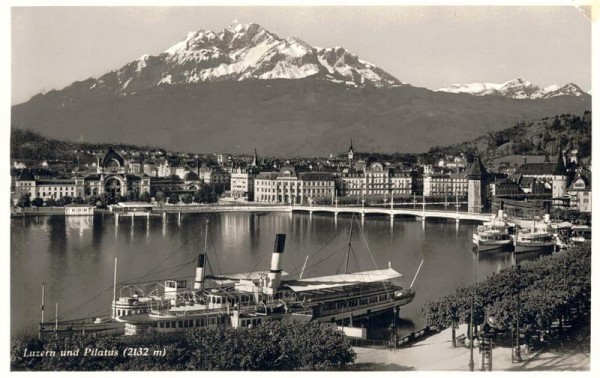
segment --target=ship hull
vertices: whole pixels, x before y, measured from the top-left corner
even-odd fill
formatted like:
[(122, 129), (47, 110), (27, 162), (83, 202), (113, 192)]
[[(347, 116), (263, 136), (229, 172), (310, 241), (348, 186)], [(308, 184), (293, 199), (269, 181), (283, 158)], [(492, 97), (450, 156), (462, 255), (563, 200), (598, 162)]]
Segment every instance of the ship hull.
[(512, 246), (512, 241), (509, 239), (505, 240), (493, 241), (481, 241), (474, 238), (473, 242), (478, 250), (478, 252), (490, 252), (499, 251), (510, 250)]
[(519, 253), (539, 251), (542, 252), (552, 251), (554, 247), (554, 242), (538, 243), (523, 243), (517, 241), (515, 244), (515, 253)]

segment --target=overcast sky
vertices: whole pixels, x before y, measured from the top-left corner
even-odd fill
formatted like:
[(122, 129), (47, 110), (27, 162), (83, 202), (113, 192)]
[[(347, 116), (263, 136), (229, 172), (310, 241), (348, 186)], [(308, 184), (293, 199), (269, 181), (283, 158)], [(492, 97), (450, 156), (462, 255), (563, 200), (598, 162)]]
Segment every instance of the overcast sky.
[(435, 89), (454, 83), (486, 82), (501, 83), (520, 76), (540, 86), (573, 82), (586, 91), (591, 90), (591, 23), (583, 13), (574, 7), (394, 7), (188, 7), (165, 8), (101, 7), (33, 7), (12, 9), (12, 104), (22, 103), (39, 92), (62, 88), (74, 81), (102, 75), (146, 54), (156, 55), (184, 38), (188, 31), (202, 29), (220, 31), (236, 19), (243, 23), (255, 22), (281, 37), (297, 36), (313, 46), (324, 47), (342, 46), (361, 58), (379, 66), (405, 83)]

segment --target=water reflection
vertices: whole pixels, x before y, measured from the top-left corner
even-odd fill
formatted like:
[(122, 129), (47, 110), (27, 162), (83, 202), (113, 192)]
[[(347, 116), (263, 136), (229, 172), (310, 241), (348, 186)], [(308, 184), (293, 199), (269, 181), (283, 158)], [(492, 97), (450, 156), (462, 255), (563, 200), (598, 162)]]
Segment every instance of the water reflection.
[(350, 225), (354, 221), (351, 251), (348, 261), (349, 272), (391, 266), (403, 274), (407, 285), (411, 282), (421, 260), (426, 259), (414, 287), (417, 295), (414, 301), (401, 310), (409, 330), (424, 325), (418, 310), (428, 300), (450, 293), (457, 287), (471, 284), (476, 271), (483, 277), (514, 263), (508, 254), (481, 255), (475, 261), (471, 243), (472, 224), (449, 222), (432, 222), (400, 217), (391, 222), (389, 216), (365, 217), (340, 214), (336, 217), (325, 214), (274, 213), (235, 213), (185, 214), (180, 217), (176, 214), (154, 217), (122, 218), (117, 221), (112, 215), (106, 215), (68, 220), (63, 217), (43, 217), (11, 220), (11, 332), (36, 331), (30, 326), (39, 320), (39, 300), (30, 293), (38, 293), (41, 282), (46, 282), (48, 303), (60, 302), (61, 309), (78, 308), (70, 316), (83, 316), (96, 310), (109, 312), (115, 255), (119, 258), (118, 281), (141, 279), (148, 280), (193, 275), (196, 254), (204, 250), (206, 220), (210, 225), (208, 240), (210, 270), (214, 273), (239, 272), (268, 269), (275, 233), (287, 233), (283, 265), (285, 271), (299, 275), (308, 254), (304, 278), (345, 271)]

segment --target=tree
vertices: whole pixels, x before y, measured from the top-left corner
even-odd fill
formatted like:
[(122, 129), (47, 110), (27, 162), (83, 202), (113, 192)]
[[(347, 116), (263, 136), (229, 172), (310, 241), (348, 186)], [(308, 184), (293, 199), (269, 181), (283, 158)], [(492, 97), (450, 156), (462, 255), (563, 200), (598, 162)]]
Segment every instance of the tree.
[[(436, 328), (446, 328), (452, 324), (453, 314), (448, 309), (454, 305), (459, 319), (464, 322), (469, 321), (471, 301), (474, 300), (474, 324), (482, 324), (484, 314), (493, 314), (499, 329), (511, 332), (516, 331), (516, 314), (519, 313), (519, 329), (523, 332), (546, 332), (554, 322), (562, 323), (563, 316), (578, 317), (588, 316), (591, 306), (591, 249), (589, 244), (566, 251), (565, 255), (544, 257), (534, 261), (523, 262), (519, 271), (514, 267), (493, 275), (478, 285), (476, 296), (474, 286), (457, 289), (454, 293), (427, 303), (421, 310), (428, 324)], [(517, 290), (520, 294), (519, 311), (515, 299)]]
[(58, 206), (65, 206), (72, 203), (72, 197), (68, 196), (63, 196), (59, 198), (57, 202)]
[(180, 199), (178, 194), (174, 193), (173, 193), (169, 196), (168, 201), (168, 203), (171, 204), (178, 204)]
[(51, 207), (57, 206), (57, 202), (54, 198), (50, 198), (46, 200), (46, 206)]
[(30, 193), (23, 193), (19, 198), (19, 199), (17, 202), (17, 206), (22, 208), (29, 207), (30, 207), (31, 203), (30, 199), (31, 195)]
[(44, 202), (42, 198), (37, 197), (31, 201), (31, 206), (39, 207), (43, 206), (43, 204)]
[(166, 201), (166, 197), (164, 192), (160, 191), (158, 191), (155, 196), (157, 202), (158, 202), (162, 205)]
[(141, 202), (145, 202), (149, 203), (151, 200), (150, 194), (146, 191), (140, 195), (139, 199)]
[[(341, 369), (353, 362), (356, 356), (347, 337), (331, 324), (316, 322), (302, 323), (287, 319), (282, 321), (267, 321), (251, 329), (243, 328), (236, 329), (223, 327), (195, 329), (184, 333), (160, 334), (151, 329), (137, 335), (124, 338), (111, 336), (97, 337), (88, 334), (82, 335), (61, 336), (42, 340), (37, 338), (25, 336), (11, 339), (11, 369), (18, 371), (26, 370), (47, 371), (150, 370), (261, 370), (265, 371), (316, 370)], [(146, 347), (163, 350), (165, 354), (162, 358), (139, 356), (131, 359), (121, 355), (108, 358), (58, 358), (24, 357), (24, 350), (33, 351), (52, 350), (56, 351), (95, 348), (124, 351), (127, 347), (142, 348)]]
[(184, 194), (186, 195), (181, 196), (181, 200), (184, 204), (188, 204), (192, 203), (193, 199), (192, 195), (188, 194)]
[(85, 200), (80, 196), (76, 196), (78, 197), (73, 198), (72, 203), (77, 204), (84, 204), (85, 202)]
[(137, 189), (129, 191), (126, 197), (128, 201), (139, 201), (140, 198), (139, 189), (135, 188)]

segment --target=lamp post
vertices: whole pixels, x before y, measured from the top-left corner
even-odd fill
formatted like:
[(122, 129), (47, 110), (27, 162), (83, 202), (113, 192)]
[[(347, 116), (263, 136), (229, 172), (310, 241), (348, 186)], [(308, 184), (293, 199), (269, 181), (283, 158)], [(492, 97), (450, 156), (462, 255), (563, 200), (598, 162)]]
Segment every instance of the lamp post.
[(475, 298), (477, 294), (478, 282), (479, 258), (479, 251), (477, 248), (477, 252), (476, 256), (477, 260), (477, 264), (475, 278), (475, 284), (474, 293), (472, 297), (471, 305), (470, 322), (469, 328), (471, 337), (470, 350), (469, 371), (474, 372), (474, 364), (473, 347), (475, 335), (473, 317), (474, 319), (474, 306)]
[(470, 318), (469, 327), (470, 339), (470, 343), (469, 347), (470, 351), (470, 358), (468, 366), (469, 366), (469, 371), (472, 372), (474, 371), (474, 359), (473, 352), (474, 336), (473, 326), (474, 304), (474, 294), (471, 301)]
[(519, 321), (520, 315), (520, 289), (521, 291), (520, 282), (520, 271), (521, 267), (519, 263), (516, 268), (517, 274), (517, 304), (516, 327), (516, 347), (514, 356), (516, 362), (521, 362), (522, 360), (520, 345), (520, 325)]

